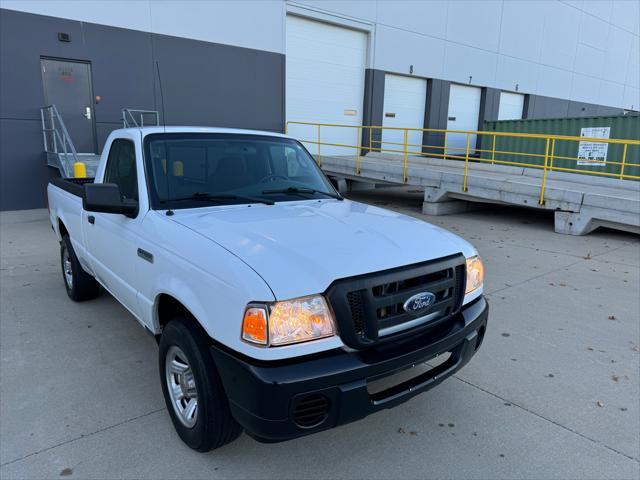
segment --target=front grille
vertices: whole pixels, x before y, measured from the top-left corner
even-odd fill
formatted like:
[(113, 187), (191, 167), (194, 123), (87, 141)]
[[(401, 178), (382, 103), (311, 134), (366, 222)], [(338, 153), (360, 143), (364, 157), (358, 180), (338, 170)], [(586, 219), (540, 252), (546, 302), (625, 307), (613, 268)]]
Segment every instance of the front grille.
[[(341, 335), (346, 344), (355, 348), (360, 348), (372, 345), (400, 335), (440, 323), (455, 314), (460, 308), (464, 294), (465, 282), (465, 257), (461, 254), (442, 259), (340, 280), (335, 282), (326, 292), (336, 315)], [(416, 314), (405, 311), (404, 304), (413, 295), (428, 292), (435, 296), (434, 302), (426, 309)]]

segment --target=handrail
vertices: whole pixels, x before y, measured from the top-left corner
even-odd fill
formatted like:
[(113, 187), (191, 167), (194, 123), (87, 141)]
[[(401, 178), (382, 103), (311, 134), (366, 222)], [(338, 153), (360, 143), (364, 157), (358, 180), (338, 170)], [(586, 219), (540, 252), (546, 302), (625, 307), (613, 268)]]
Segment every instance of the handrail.
[(609, 139), (573, 136), (542, 134), (533, 134), (514, 132), (506, 132), (474, 130), (435, 129), (431, 128), (397, 127), (366, 125), (354, 125), (310, 122), (296, 121), (287, 121), (286, 125), (304, 125), (328, 127), (360, 128), (365, 129), (395, 130), (402, 131), (406, 130), (433, 133), (455, 133), (477, 135), (491, 135), (511, 137), (536, 138), (555, 138), (558, 140), (567, 140), (593, 142), (622, 144), (627, 143), (635, 145), (640, 145), (640, 140), (624, 139)]
[[(144, 120), (146, 116), (154, 115), (155, 120), (153, 126), (158, 126), (160, 122), (159, 121), (159, 112), (155, 110), (146, 110), (136, 109), (122, 108), (122, 119), (124, 128), (137, 128), (146, 126)], [(139, 123), (136, 119), (137, 115), (139, 119)]]
[[(356, 149), (355, 170), (356, 175), (361, 175), (362, 164), (361, 155), (372, 152), (386, 153), (396, 155), (402, 162), (402, 176), (404, 184), (408, 182), (407, 157), (433, 157), (448, 160), (464, 161), (464, 171), (461, 189), (466, 192), (468, 187), (467, 182), (470, 162), (485, 163), (492, 165), (508, 165), (542, 170), (539, 202), (542, 206), (545, 202), (545, 191), (549, 172), (557, 171), (600, 176), (625, 180), (640, 180), (640, 163), (638, 159), (640, 150), (640, 140), (595, 138), (563, 135), (487, 131), (477, 130), (473, 131), (421, 128), (390, 127), (369, 125), (353, 125), (299, 121), (286, 121), (285, 131), (291, 135), (290, 128), (293, 124), (314, 127), (316, 139), (299, 139), (300, 141), (317, 146), (317, 160), (320, 165), (321, 155), (328, 156), (321, 150), (321, 146)], [(584, 158), (566, 156), (558, 146), (564, 142), (583, 142), (588, 142), (619, 146), (621, 161), (605, 160), (604, 164), (619, 166), (619, 172), (601, 171), (576, 168), (566, 162), (575, 162), (577, 167)], [(525, 138), (539, 140), (544, 152), (528, 151), (506, 151), (497, 148), (496, 141), (499, 137)], [(434, 133), (444, 134), (443, 145), (436, 145), (408, 143), (409, 132)], [(352, 145), (330, 140), (332, 135), (323, 132), (331, 128), (356, 129), (356, 141)], [(385, 131), (389, 130), (403, 133), (402, 141), (388, 141), (373, 137), (373, 130)], [(466, 139), (466, 146), (450, 146), (449, 134), (465, 135)], [(474, 146), (471, 138), (475, 135), (479, 140), (482, 136), (489, 137), (490, 142), (489, 149), (479, 142)], [(525, 157), (535, 160), (543, 163), (534, 163)], [(363, 144), (368, 138), (368, 146)], [(631, 162), (630, 155), (635, 161)]]
[[(78, 155), (64, 122), (55, 105), (51, 104), (40, 109), (44, 147), (44, 152), (58, 155), (64, 154), (66, 166), (63, 166), (68, 176), (73, 170), (73, 164), (78, 163)], [(48, 125), (45, 118), (49, 120)], [(71, 155), (72, 161), (69, 160)]]

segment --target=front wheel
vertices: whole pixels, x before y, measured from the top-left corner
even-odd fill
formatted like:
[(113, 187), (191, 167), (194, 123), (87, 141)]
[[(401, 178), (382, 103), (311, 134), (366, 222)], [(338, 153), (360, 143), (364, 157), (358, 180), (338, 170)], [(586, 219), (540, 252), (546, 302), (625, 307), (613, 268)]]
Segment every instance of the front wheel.
[(169, 322), (162, 334), (159, 346), (159, 367), (163, 393), (172, 422), (180, 438), (191, 448), (203, 452), (218, 448), (236, 439), (242, 431), (240, 426), (232, 417), (225, 392), (213, 361), (208, 350), (208, 340), (206, 334), (198, 328), (190, 318), (179, 317)]

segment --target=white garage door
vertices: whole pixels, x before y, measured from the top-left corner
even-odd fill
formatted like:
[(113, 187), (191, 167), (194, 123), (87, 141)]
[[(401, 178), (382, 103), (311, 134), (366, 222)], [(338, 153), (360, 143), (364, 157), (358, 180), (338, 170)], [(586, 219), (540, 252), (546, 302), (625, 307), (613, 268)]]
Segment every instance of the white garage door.
[[(293, 121), (355, 125), (362, 125), (362, 116), (367, 45), (367, 33), (309, 20), (294, 16), (287, 16), (286, 25), (286, 120)], [(357, 146), (357, 128), (321, 127), (321, 142)], [(317, 141), (317, 129), (309, 126), (289, 125), (289, 134), (297, 138)], [(329, 146), (322, 146), (321, 155), (356, 155), (356, 149)], [(318, 145), (307, 143), (306, 147), (314, 154), (318, 151)]]
[(522, 119), (524, 103), (524, 95), (510, 92), (501, 92), (500, 95), (498, 120), (503, 120)]
[[(390, 74), (386, 74), (385, 78), (383, 127), (414, 128), (424, 129), (424, 122), (427, 81), (422, 79)], [(404, 130), (383, 130), (382, 138), (383, 144), (383, 150), (403, 150), (404, 136)], [(408, 152), (413, 153), (421, 153), (422, 139), (423, 135), (421, 131), (408, 131)]]
[[(481, 95), (481, 88), (475, 87), (451, 84), (448, 114), (447, 129), (471, 131), (477, 131), (478, 127)], [(466, 148), (467, 135), (462, 133), (449, 133), (447, 136), (447, 154), (464, 156)], [(470, 153), (475, 153), (476, 135), (471, 135), (470, 142)]]

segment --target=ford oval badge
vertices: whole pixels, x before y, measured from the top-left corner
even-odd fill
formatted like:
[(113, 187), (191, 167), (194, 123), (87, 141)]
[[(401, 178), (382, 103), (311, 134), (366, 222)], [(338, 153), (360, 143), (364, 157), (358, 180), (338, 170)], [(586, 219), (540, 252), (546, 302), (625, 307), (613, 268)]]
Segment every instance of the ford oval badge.
[(405, 311), (411, 314), (417, 314), (421, 313), (425, 311), (435, 303), (436, 297), (433, 293), (429, 292), (421, 292), (414, 295), (407, 299), (403, 305)]

